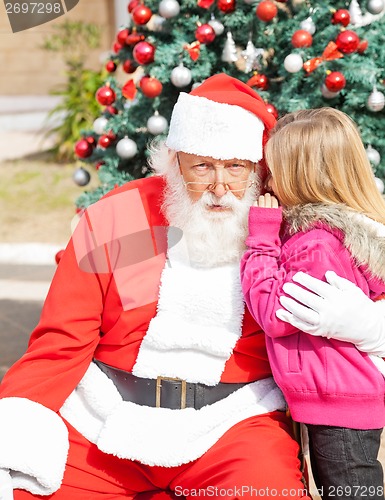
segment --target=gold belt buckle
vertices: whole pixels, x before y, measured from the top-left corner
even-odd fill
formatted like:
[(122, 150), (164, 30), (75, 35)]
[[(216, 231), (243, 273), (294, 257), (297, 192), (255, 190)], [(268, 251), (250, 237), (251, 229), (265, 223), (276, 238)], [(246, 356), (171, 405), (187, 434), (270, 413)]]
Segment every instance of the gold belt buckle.
[(158, 376), (156, 380), (156, 402), (155, 406), (158, 408), (162, 407), (161, 406), (161, 392), (162, 382), (163, 380), (168, 381), (174, 381), (181, 382), (181, 390), (180, 409), (185, 409), (186, 407), (187, 385), (186, 380), (183, 380), (178, 378), (166, 377)]

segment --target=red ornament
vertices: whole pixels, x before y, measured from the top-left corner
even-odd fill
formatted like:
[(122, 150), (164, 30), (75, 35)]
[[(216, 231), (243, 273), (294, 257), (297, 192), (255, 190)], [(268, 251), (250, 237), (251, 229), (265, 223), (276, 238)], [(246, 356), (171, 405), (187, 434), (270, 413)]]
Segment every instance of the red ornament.
[(214, 2), (214, 0), (198, 0), (197, 5), (202, 8), (209, 9), (212, 5)]
[(150, 19), (152, 16), (152, 11), (146, 6), (142, 4), (137, 5), (132, 12), (132, 18), (135, 23), (135, 24), (142, 25), (147, 24), (147, 23)]
[(95, 164), (95, 169), (98, 170), (99, 170), (102, 165), (104, 165), (104, 161), (100, 161)]
[(276, 107), (270, 103), (266, 103), (266, 110), (270, 113), (277, 119), (278, 119), (278, 111)]
[(331, 72), (325, 79), (325, 85), (329, 91), (334, 92), (338, 92), (344, 88), (346, 84), (346, 80), (343, 74), (339, 72), (335, 71), (336, 72)]
[(113, 89), (106, 85), (98, 89), (96, 93), (96, 98), (99, 103), (106, 106), (110, 105), (115, 101), (116, 97), (116, 95)]
[(93, 151), (93, 146), (85, 139), (81, 139), (75, 144), (74, 149), (75, 154), (80, 158), (85, 158), (90, 157)]
[(113, 61), (108, 61), (105, 66), (107, 71), (111, 73), (116, 71), (117, 67), (116, 63)]
[(144, 76), (140, 81), (139, 85), (142, 91), (145, 96), (150, 98), (154, 98), (161, 94), (163, 87), (161, 82), (157, 79), (153, 77), (148, 76)]
[(127, 8), (129, 13), (131, 13), (141, 2), (141, 0), (131, 0), (128, 4)]
[(269, 86), (269, 80), (267, 76), (262, 74), (256, 74), (247, 81), (247, 85), (251, 87), (255, 87), (261, 90), (266, 90)]
[(127, 37), (130, 33), (131, 32), (127, 29), (121, 29), (117, 34), (117, 42), (121, 44), (122, 46), (125, 44)]
[(113, 50), (115, 54), (116, 52), (116, 54), (120, 52), (120, 51), (123, 47), (123, 45), (118, 42), (115, 42), (113, 45)]
[(214, 41), (216, 35), (214, 30), (212, 26), (208, 24), (202, 24), (196, 29), (195, 34), (196, 39), (201, 43), (206, 44), (208, 44)]
[(99, 137), (98, 144), (99, 146), (105, 149), (106, 148), (110, 147), (113, 142), (114, 138), (113, 140), (108, 134), (104, 134)]
[(84, 139), (93, 147), (96, 146), (96, 141), (94, 137), (93, 136), (89, 136)]
[(293, 35), (291, 41), (292, 45), (296, 48), (306, 47), (310, 47), (312, 45), (313, 41), (312, 35), (309, 32), (305, 30), (297, 30)]
[(126, 45), (133, 46), (131, 45), (135, 45), (139, 42), (145, 40), (145, 36), (136, 32), (132, 32), (134, 33), (129, 34), (126, 39)]
[(62, 249), (58, 251), (55, 255), (55, 260), (56, 264), (60, 264), (59, 263), (64, 253), (64, 249)]
[(122, 68), (126, 73), (132, 73), (136, 70), (138, 66), (137, 65), (133, 60), (128, 59), (123, 63)]
[(360, 41), (358, 46), (357, 48), (357, 52), (361, 54), (365, 52), (365, 51), (368, 47), (368, 41), (365, 39)]
[(354, 32), (350, 30), (347, 30), (340, 32), (336, 39), (336, 44), (339, 50), (346, 54), (354, 53), (357, 49), (360, 41), (358, 35)]
[(332, 19), (332, 24), (340, 24), (344, 26), (345, 28), (350, 22), (350, 14), (348, 10), (344, 9), (339, 9), (333, 14)]
[(217, 5), (218, 9), (224, 13), (230, 13), (234, 11), (236, 7), (236, 1), (234, 0), (218, 0), (217, 3)]
[(105, 111), (113, 115), (119, 114), (118, 113), (118, 109), (113, 106), (107, 106), (105, 109)]
[(256, 9), (256, 15), (260, 20), (264, 22), (268, 22), (272, 20), (277, 14), (278, 13), (278, 9), (274, 2), (273, 2), (269, 0), (263, 0), (263, 1), (259, 3)]
[(134, 46), (133, 52), (133, 56), (137, 63), (141, 65), (145, 65), (154, 62), (155, 48), (151, 43), (145, 41), (141, 41)]

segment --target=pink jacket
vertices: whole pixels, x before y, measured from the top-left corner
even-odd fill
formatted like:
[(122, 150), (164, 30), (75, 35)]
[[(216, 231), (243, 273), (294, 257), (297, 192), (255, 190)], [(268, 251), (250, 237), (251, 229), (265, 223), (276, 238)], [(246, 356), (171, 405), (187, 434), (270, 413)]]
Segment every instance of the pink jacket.
[(310, 204), (303, 207), (290, 210), (284, 215), (288, 222), (285, 232), (292, 235), (281, 238), (282, 209), (269, 209), (254, 207), (250, 209), (248, 247), (241, 264), (242, 286), (248, 308), (265, 332), (267, 349), (274, 377), (284, 394), (294, 420), (311, 424), (339, 426), (360, 429), (382, 428), (385, 424), (384, 398), (385, 388), (384, 379), (367, 354), (359, 352), (353, 344), (307, 334), (278, 319), (275, 314), (280, 307), (279, 297), (284, 294), (282, 287), (297, 271), (303, 271), (324, 280), (325, 271), (331, 270), (355, 283), (372, 299), (385, 292), (385, 238), (379, 237), (378, 232), (384, 230), (384, 226), (356, 213), (349, 211), (341, 205)]

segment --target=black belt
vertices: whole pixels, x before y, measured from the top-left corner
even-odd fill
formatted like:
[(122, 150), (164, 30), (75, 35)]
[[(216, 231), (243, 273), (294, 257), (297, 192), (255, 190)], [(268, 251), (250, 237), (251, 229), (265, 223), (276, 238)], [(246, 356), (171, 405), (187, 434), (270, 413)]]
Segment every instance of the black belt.
[(95, 364), (112, 380), (123, 400), (132, 402), (142, 406), (159, 407), (173, 409), (193, 408), (199, 409), (204, 406), (212, 404), (226, 397), (238, 389), (246, 385), (248, 383), (219, 383), (214, 386), (209, 386), (199, 383), (190, 383), (180, 379), (164, 377), (157, 377), (157, 379), (151, 379), (136, 377), (131, 373), (105, 364), (97, 360), (94, 360)]

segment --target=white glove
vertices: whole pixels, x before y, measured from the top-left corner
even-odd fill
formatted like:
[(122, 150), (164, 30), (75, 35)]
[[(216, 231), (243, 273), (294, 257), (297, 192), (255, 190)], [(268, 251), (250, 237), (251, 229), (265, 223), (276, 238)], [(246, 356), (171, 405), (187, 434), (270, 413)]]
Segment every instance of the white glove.
[(287, 310), (281, 309), (276, 311), (276, 316), (280, 319), (289, 323), (300, 330), (315, 336), (322, 336), (352, 343), (361, 351), (383, 357), (385, 356), (385, 301), (374, 302), (366, 296), (362, 290), (348, 280), (340, 277), (332, 271), (327, 271), (325, 275), (328, 284), (302, 272), (297, 273), (293, 276), (293, 280), (307, 288), (308, 290), (293, 283), (286, 283), (283, 287), (284, 292), (297, 300), (284, 296), (280, 297), (280, 303)]
[(13, 492), (12, 479), (8, 469), (0, 469), (0, 500), (13, 500)]

